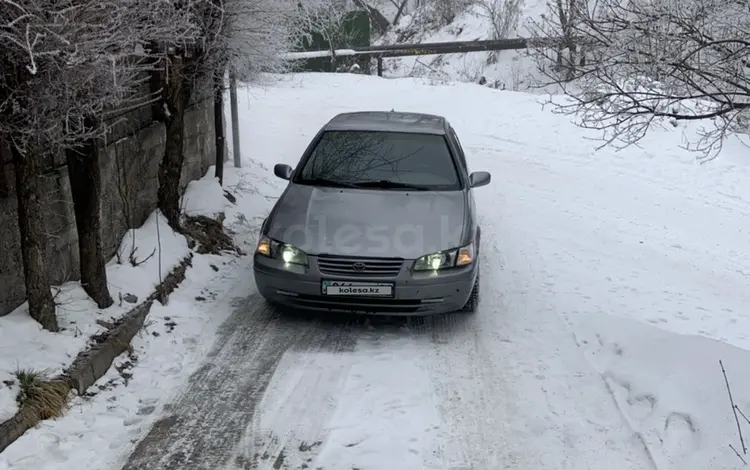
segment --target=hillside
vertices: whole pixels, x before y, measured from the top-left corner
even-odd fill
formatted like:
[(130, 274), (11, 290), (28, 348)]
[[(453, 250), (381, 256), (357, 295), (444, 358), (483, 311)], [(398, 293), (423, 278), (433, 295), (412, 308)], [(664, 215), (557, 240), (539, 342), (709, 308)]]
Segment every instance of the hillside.
[[(512, 14), (503, 16), (503, 9), (513, 9), (508, 0), (483, 0), (461, 8), (452, 21), (447, 22), (436, 3), (411, 8), (387, 34), (377, 40), (374, 44), (424, 43), (450, 41), (462, 41), (529, 36), (529, 22), (540, 18), (547, 10), (547, 2), (543, 0), (521, 0), (515, 21)], [(423, 77), (441, 81), (456, 81), (486, 84), (496, 88), (517, 91), (532, 91), (539, 74), (535, 62), (523, 51), (501, 51), (394, 58), (384, 60), (386, 77)], [(391, 21), (396, 15), (397, 8), (389, 1), (381, 0), (378, 8)], [(507, 20), (507, 24), (502, 24), (503, 19)], [(493, 22), (492, 17), (500, 19)]]

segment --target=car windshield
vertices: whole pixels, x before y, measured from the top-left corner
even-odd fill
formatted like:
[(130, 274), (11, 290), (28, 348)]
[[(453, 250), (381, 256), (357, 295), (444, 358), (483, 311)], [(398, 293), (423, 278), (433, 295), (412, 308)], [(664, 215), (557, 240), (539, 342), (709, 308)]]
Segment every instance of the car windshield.
[(295, 182), (302, 184), (314, 184), (324, 186), (372, 188), (392, 190), (461, 190), (461, 184), (451, 152), (444, 137), (439, 135), (393, 132), (365, 131), (325, 131)]

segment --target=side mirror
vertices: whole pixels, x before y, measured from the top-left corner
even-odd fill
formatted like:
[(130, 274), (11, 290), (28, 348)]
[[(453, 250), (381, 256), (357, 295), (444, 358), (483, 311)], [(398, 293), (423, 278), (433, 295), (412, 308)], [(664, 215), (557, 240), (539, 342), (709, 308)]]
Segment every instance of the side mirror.
[(291, 176), (293, 172), (293, 168), (286, 164), (276, 164), (274, 167), (274, 174), (275, 176), (284, 180), (290, 180)]
[(479, 172), (474, 172), (470, 174), (470, 184), (471, 188), (481, 187), (489, 184), (491, 180), (491, 173), (484, 171), (477, 171)]

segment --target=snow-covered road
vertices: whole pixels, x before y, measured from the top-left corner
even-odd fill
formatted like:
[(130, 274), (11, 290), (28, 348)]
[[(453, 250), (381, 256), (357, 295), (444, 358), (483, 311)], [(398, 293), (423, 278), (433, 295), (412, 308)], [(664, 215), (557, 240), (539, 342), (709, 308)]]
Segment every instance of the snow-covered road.
[[(216, 349), (192, 379), (185, 391), (138, 446), (123, 470), (171, 469), (318, 468), (334, 470), (403, 468), (458, 469), (531, 468), (602, 468), (615, 457), (623, 469), (652, 469), (643, 445), (624, 422), (602, 377), (587, 365), (566, 325), (553, 309), (538, 302), (522, 272), (499, 277), (504, 286), (487, 284), (481, 314), (474, 316), (448, 316), (414, 320), (372, 321), (338, 318), (306, 318), (282, 316), (264, 306), (256, 296), (233, 302), (235, 311), (219, 333)], [(496, 244), (485, 252), (485, 272), (498, 276), (504, 261)], [(487, 223), (486, 234), (502, 227)]]
[[(593, 152), (595, 143), (582, 138), (579, 131), (551, 113), (539, 111), (530, 95), (494, 92), (471, 86), (428, 87), (361, 77), (307, 76), (288, 82), (285, 88), (260, 91), (265, 112), (249, 119), (248, 128), (262, 127), (269, 136), (292, 132), (300, 137), (267, 143), (283, 162), (293, 164), (317, 127), (336, 112), (372, 107), (419, 110), (447, 115), (460, 133), (473, 170), (491, 170), (493, 183), (476, 191), (483, 231), (483, 291), (480, 311), (474, 316), (454, 315), (393, 324), (346, 319), (292, 318), (276, 315), (254, 297), (238, 304), (208, 364), (192, 379), (182, 398), (137, 449), (125, 469), (169, 468), (350, 469), (637, 469), (696, 468), (696, 442), (725, 436), (702, 436), (692, 412), (659, 401), (646, 384), (629, 382), (594, 362), (593, 355), (612, 348), (616, 357), (623, 354), (621, 345), (608, 345), (597, 331), (598, 351), (584, 333), (591, 317), (614, 315), (654, 323), (678, 333), (700, 333), (747, 347), (745, 329), (730, 327), (750, 321), (736, 315), (749, 298), (747, 272), (750, 254), (737, 248), (750, 241), (743, 219), (750, 210), (734, 182), (748, 172), (746, 167), (699, 168), (691, 155), (678, 150), (674, 136), (657, 136), (646, 149)], [(268, 116), (282, 116), (291, 104), (295, 100), (296, 121), (269, 122)], [(449, 106), (451, 95), (462, 95), (462, 107)], [(486, 110), (502, 107), (505, 114), (489, 115)], [(719, 181), (721, 192), (706, 185)]]
[[(203, 307), (224, 322), (204, 363), (173, 396), (171, 391), (148, 405), (158, 419), (148, 432), (146, 418), (127, 435), (131, 442), (110, 443), (114, 457), (63, 458), (58, 441), (55, 468), (143, 469), (516, 470), (680, 470), (729, 469), (741, 463), (727, 445), (740, 446), (718, 359), (729, 368), (736, 404), (750, 416), (750, 381), (742, 371), (750, 358), (750, 316), (742, 314), (750, 301), (749, 166), (733, 158), (744, 150), (731, 141), (718, 161), (699, 166), (679, 145), (692, 128), (654, 130), (637, 149), (593, 151), (598, 144), (562, 117), (541, 109), (535, 96), (473, 86), (343, 75), (297, 74), (275, 86), (241, 93), (241, 129), (254, 185), (232, 190), (259, 192), (272, 199), (282, 187), (270, 185), (273, 163), (295, 164), (310, 138), (327, 119), (344, 110), (391, 109), (442, 113), (453, 123), (466, 149), (471, 170), (490, 170), (493, 183), (475, 191), (483, 232), (481, 306), (477, 314), (391, 321), (282, 315), (266, 307), (254, 292), (249, 256), (222, 270), (221, 296)], [(250, 245), (270, 202), (238, 206), (228, 212), (228, 219), (242, 222), (246, 229), (237, 236)], [(60, 438), (62, 423), (53, 436), (69, 449), (108, 429), (93, 419), (74, 439)], [(41, 459), (17, 447), (8, 449), (23, 469), (42, 470)], [(110, 393), (121, 401), (139, 396), (133, 385)], [(149, 371), (133, 367), (133, 383)], [(121, 410), (122, 421), (138, 423)]]

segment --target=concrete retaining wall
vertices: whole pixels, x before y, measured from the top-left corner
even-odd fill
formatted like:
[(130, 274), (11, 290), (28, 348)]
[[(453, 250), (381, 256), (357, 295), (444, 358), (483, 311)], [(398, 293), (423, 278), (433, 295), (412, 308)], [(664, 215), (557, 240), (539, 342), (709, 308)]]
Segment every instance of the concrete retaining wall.
[[(153, 121), (151, 108), (146, 107), (127, 114), (119, 119), (101, 156), (102, 174), (102, 224), (105, 254), (113, 256), (127, 230), (141, 225), (156, 207), (158, 182), (157, 173), (164, 150), (165, 138), (164, 125)], [(77, 237), (74, 214), (66, 168), (61, 161), (57, 168), (44, 175), (46, 216), (48, 241), (47, 260), (52, 283), (56, 284), (79, 279)], [(0, 186), (9, 189), (6, 196), (0, 190), (0, 316), (7, 314), (25, 301), (25, 293), (16, 207), (14, 172), (9, 156), (0, 153), (0, 165), (4, 165), (0, 178), (4, 179)], [(215, 163), (215, 150), (213, 120), (213, 102), (209, 99), (203, 99), (193, 105), (187, 113), (185, 123), (185, 162), (182, 175), (183, 189), (189, 181), (202, 177), (210, 166)]]

